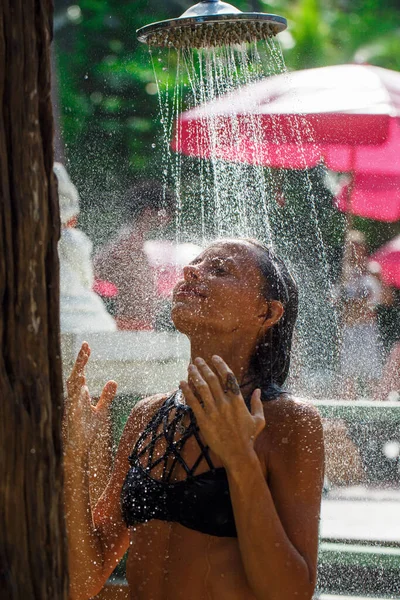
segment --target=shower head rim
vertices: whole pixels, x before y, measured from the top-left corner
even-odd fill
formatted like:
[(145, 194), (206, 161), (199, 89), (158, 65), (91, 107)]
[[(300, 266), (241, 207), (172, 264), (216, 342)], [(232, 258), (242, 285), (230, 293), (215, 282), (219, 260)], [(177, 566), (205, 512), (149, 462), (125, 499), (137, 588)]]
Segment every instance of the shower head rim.
[(279, 33), (287, 28), (287, 20), (281, 16), (273, 14), (250, 12), (243, 12), (239, 13), (212, 15), (207, 15), (192, 17), (180, 17), (157, 22), (147, 25), (137, 30), (136, 33), (139, 41), (143, 43), (147, 43), (147, 39), (151, 34), (165, 30), (183, 27), (200, 26), (204, 24), (217, 24), (223, 22), (227, 23), (232, 22), (244, 21), (253, 22), (269, 22), (275, 24), (278, 29), (277, 33)]

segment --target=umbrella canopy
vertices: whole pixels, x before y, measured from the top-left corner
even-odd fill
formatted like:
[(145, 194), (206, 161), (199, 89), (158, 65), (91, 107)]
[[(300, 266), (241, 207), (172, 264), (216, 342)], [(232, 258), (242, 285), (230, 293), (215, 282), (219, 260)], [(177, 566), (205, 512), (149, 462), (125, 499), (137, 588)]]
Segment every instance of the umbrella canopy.
[(351, 64), (311, 69), (272, 76), (234, 91), (215, 100), (183, 113), (179, 118), (172, 144), (174, 150), (193, 156), (256, 164), (278, 168), (301, 169), (312, 167), (323, 161), (331, 170), (370, 173), (400, 174), (400, 73), (373, 66)]
[[(338, 209), (344, 212), (350, 211), (354, 214), (366, 218), (389, 222), (394, 222), (400, 220), (400, 175), (385, 175), (369, 173), (360, 173), (356, 172), (351, 183), (343, 186), (335, 199), (335, 204)], [(351, 204), (349, 207), (349, 199), (351, 196)]]
[(400, 288), (400, 236), (397, 236), (391, 241), (383, 246), (371, 256), (371, 260), (378, 262), (381, 268), (381, 276), (384, 283)]

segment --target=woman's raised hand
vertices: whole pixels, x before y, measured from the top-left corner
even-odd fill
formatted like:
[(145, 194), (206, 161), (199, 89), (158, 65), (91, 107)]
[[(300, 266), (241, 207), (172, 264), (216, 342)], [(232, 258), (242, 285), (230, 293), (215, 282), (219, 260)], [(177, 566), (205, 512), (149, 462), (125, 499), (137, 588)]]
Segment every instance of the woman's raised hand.
[(198, 425), (206, 443), (220, 458), (225, 466), (235, 462), (253, 450), (255, 439), (265, 426), (264, 410), (261, 400), (261, 391), (257, 388), (253, 393), (251, 399), (251, 413), (248, 411), (235, 376), (223, 360), (215, 355), (212, 359), (214, 370), (201, 358), (196, 358), (193, 364), (189, 366), (189, 382), (182, 381), (180, 386), (187, 402), (194, 412)]
[(108, 419), (110, 406), (116, 393), (117, 385), (114, 381), (108, 381), (105, 385), (97, 404), (93, 405), (86, 383), (85, 369), (90, 355), (90, 347), (85, 341), (82, 345), (71, 373), (67, 381), (67, 390), (68, 394), (66, 399), (63, 424), (64, 449), (71, 447), (77, 453), (84, 453), (89, 450), (96, 437), (97, 432), (102, 424)]

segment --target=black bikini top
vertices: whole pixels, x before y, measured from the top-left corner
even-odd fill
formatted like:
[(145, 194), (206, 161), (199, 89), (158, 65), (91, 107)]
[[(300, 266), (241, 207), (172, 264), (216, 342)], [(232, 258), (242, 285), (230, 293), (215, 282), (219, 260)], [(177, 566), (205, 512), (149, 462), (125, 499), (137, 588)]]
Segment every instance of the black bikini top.
[[(209, 448), (203, 444), (193, 411), (185, 403), (181, 392), (177, 391), (166, 400), (149, 422), (137, 441), (129, 458), (130, 467), (122, 489), (121, 504), (124, 519), (128, 527), (154, 519), (171, 522), (177, 522), (189, 528), (206, 534), (224, 537), (237, 537), (233, 511), (229, 491), (229, 486), (225, 468), (219, 467), (215, 468), (209, 454)], [(199, 448), (199, 456), (192, 466), (188, 465), (181, 455), (186, 442), (194, 436)], [(263, 401), (274, 400), (284, 392), (278, 386), (272, 385), (262, 393)], [(186, 472), (186, 478), (177, 481), (173, 478), (179, 465)], [(209, 470), (200, 473), (196, 473), (203, 460), (207, 463)]]

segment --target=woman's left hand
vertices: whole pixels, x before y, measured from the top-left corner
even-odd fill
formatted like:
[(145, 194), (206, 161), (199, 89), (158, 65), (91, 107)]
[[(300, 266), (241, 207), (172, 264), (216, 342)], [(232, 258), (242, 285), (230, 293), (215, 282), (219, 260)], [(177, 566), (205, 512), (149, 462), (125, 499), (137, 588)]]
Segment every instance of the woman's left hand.
[(256, 438), (265, 426), (264, 412), (261, 400), (261, 391), (257, 388), (253, 393), (251, 399), (251, 414), (247, 408), (235, 376), (223, 360), (217, 356), (213, 356), (212, 361), (216, 374), (203, 359), (197, 358), (189, 367), (189, 382), (182, 381), (180, 386), (187, 403), (192, 409), (196, 417), (200, 430), (207, 445), (218, 455), (225, 467), (236, 464), (254, 450), (254, 443)]

